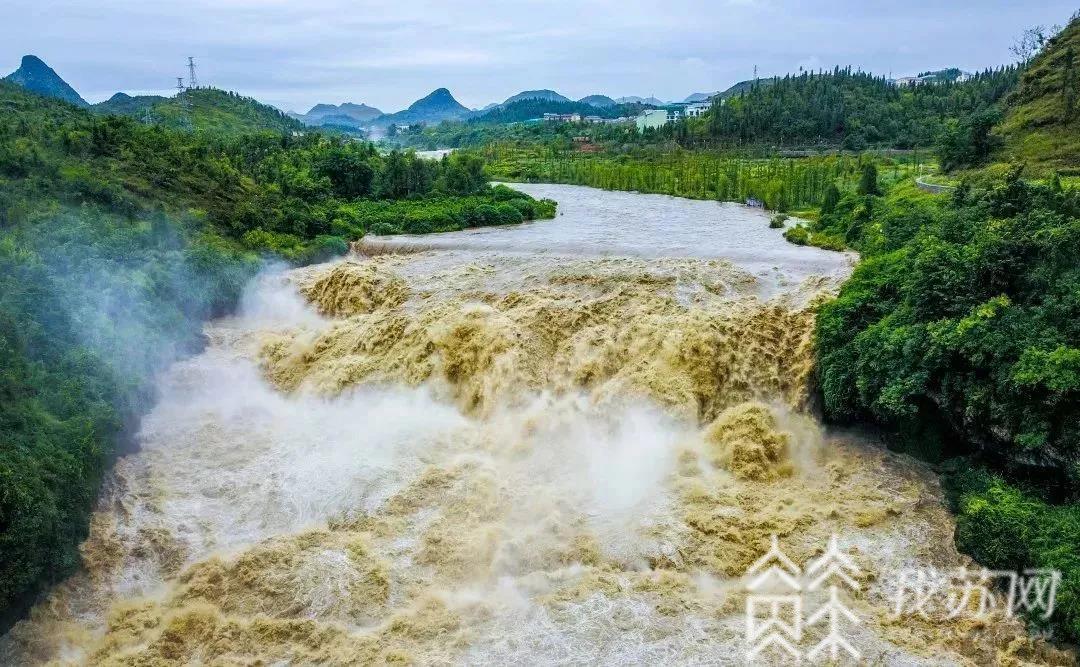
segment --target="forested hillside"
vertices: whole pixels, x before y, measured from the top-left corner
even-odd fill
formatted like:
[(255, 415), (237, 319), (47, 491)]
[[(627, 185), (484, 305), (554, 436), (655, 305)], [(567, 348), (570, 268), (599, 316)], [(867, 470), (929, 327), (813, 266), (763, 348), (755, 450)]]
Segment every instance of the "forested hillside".
[(824, 73), (806, 72), (773, 80), (767, 85), (757, 84), (713, 107), (701, 124), (691, 122), (685, 130), (693, 139), (707, 139), (724, 146), (736, 146), (765, 142), (779, 146), (839, 145), (852, 149), (879, 146), (906, 148), (931, 146), (937, 141), (947, 120), (973, 113), (997, 103), (1014, 85), (1018, 75), (1017, 68), (1007, 67), (977, 74), (971, 81), (906, 87), (895, 85), (880, 77), (840, 68)]
[(98, 113), (130, 115), (144, 121), (148, 109), (151, 123), (174, 129), (189, 129), (201, 132), (209, 132), (218, 136), (243, 134), (264, 130), (276, 132), (301, 131), (306, 127), (299, 121), (272, 107), (233, 92), (210, 88), (187, 89), (174, 97), (164, 98), (154, 96), (116, 97), (93, 107)]
[(1005, 120), (997, 132), (1004, 140), (1003, 158), (1011, 160), (1022, 161), (1041, 174), (1063, 169), (1072, 175), (1080, 175), (1080, 20), (1074, 19), (1062, 32), (1052, 39), (1045, 49), (1030, 63), (1021, 76), (1018, 89), (1008, 99)]
[[(1066, 641), (1080, 640), (1080, 261), (1080, 189), (1063, 186), (1058, 174), (1030, 174), (1023, 164), (998, 164), (967, 173), (965, 181), (950, 195), (929, 195), (909, 184), (883, 188), (871, 177), (828, 198), (808, 233), (838, 240), (861, 251), (863, 259), (836, 299), (821, 308), (817, 325), (818, 375), (826, 414), (835, 421), (871, 420), (887, 428), (897, 446), (943, 464), (958, 518), (957, 544), (987, 567), (1005, 569), (1036, 567), (1061, 570), (1063, 577), (1053, 627)], [(996, 157), (1017, 157), (1016, 147), (1054, 141), (1056, 160), (1073, 161), (1077, 145), (1052, 139), (1072, 121), (1064, 116), (1061, 89), (1047, 72), (1048, 64), (1063, 62), (1080, 26), (1075, 19), (1060, 39), (1052, 41), (1024, 75), (1021, 90), (1010, 99), (1009, 120), (984, 136), (1002, 133), (1016, 143)]]
[[(105, 470), (149, 402), (154, 370), (201, 345), (200, 321), (231, 308), (267, 253), (298, 262), (316, 261), (346, 251), (346, 241), (370, 230), (386, 231), (388, 222), (416, 231), (519, 222), (528, 217), (554, 215), (554, 206), (505, 189), (491, 190), (481, 160), (463, 155), (432, 161), (397, 152), (382, 157), (371, 145), (314, 134), (273, 133), (237, 134), (237, 126), (208, 123), (202, 131), (175, 130), (120, 116), (102, 116), (32, 94), (13, 84), (0, 82), (0, 435), (0, 627), (13, 619), (45, 584), (67, 576), (78, 563), (77, 546), (86, 535), (88, 517)], [(226, 97), (229, 104), (248, 105), (241, 98)]]
[(537, 128), (506, 128), (502, 126), (542, 117), (544, 113), (576, 113), (608, 117), (637, 116), (645, 107), (639, 104), (621, 105), (599, 109), (581, 103), (525, 100), (491, 110), (467, 122), (413, 129), (393, 139), (404, 145), (433, 147), (473, 147), (496, 141), (515, 141), (521, 144), (560, 141), (565, 136), (584, 136), (611, 151), (642, 147), (734, 150), (757, 153), (779, 149), (818, 150), (885, 148), (907, 149), (935, 147), (958, 123), (965, 132), (978, 119), (988, 120), (987, 128), (995, 122), (1004, 98), (1017, 84), (1020, 70), (1013, 66), (981, 72), (963, 83), (944, 77), (940, 83), (899, 86), (881, 77), (845, 69), (742, 82), (720, 95), (720, 101), (703, 117), (686, 119), (640, 133), (631, 125), (549, 123)]

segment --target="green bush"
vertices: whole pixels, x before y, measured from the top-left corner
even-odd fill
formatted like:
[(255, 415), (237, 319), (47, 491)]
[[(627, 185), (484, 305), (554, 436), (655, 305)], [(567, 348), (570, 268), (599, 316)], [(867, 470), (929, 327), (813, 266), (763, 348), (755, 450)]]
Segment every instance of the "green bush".
[(770, 219), (769, 227), (773, 229), (779, 229), (784, 227), (786, 222), (790, 216), (783, 214), (776, 214)]
[(813, 246), (828, 250), (837, 251), (844, 251), (847, 247), (845, 241), (841, 238), (822, 233), (814, 233), (810, 235), (809, 244)]
[(810, 235), (805, 226), (800, 224), (789, 229), (784, 232), (784, 238), (795, 245), (807, 245), (810, 239)]
[(385, 222), (378, 222), (370, 227), (370, 232), (375, 235), (393, 235), (402, 233), (402, 229)]
[(324, 262), (347, 253), (349, 249), (348, 242), (339, 236), (327, 235), (320, 235), (306, 244), (299, 259), (304, 263), (315, 263)]
[(962, 464), (945, 478), (957, 519), (956, 538), (957, 546), (988, 568), (1022, 572), (1027, 569), (1046, 569), (1060, 571), (1062, 578), (1056, 597), (1055, 611), (1048, 624), (1036, 616), (1029, 619), (1033, 624), (1051, 627), (1059, 631), (1058, 639), (1071, 642), (1080, 641), (1080, 505), (1054, 506), (988, 472)]

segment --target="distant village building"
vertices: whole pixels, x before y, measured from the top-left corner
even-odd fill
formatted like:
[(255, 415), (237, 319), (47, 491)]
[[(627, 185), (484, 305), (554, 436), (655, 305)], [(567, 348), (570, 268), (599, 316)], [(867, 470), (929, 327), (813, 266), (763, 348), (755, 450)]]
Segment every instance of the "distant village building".
[(654, 129), (662, 127), (667, 124), (670, 120), (668, 111), (664, 109), (653, 109), (642, 112), (636, 119), (636, 125), (639, 132), (642, 132), (647, 129)]
[(712, 106), (711, 100), (688, 104), (685, 108), (685, 113), (688, 118), (696, 118), (705, 114)]
[(582, 120), (582, 116), (578, 113), (563, 114), (551, 113), (544, 113), (543, 118), (546, 122), (579, 122)]
[[(941, 72), (936, 72), (920, 76), (911, 76), (898, 78), (891, 81), (894, 85), (902, 87), (910, 87), (929, 84), (934, 85), (946, 83), (951, 80), (942, 76)], [(967, 72), (960, 72), (952, 81), (956, 83), (963, 83), (972, 79), (973, 75)]]

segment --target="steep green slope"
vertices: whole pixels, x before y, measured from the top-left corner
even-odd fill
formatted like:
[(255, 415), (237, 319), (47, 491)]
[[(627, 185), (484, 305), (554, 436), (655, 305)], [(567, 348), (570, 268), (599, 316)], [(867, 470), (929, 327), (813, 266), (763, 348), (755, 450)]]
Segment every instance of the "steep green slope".
[(284, 132), (303, 131), (304, 124), (277, 109), (236, 93), (212, 88), (188, 89), (174, 97), (148, 96), (130, 96), (119, 92), (106, 101), (90, 106), (91, 110), (102, 115), (119, 115), (130, 116), (141, 121), (145, 120), (147, 110), (152, 124), (176, 130), (189, 130), (221, 136), (233, 136), (264, 131), (279, 133)]
[(700, 122), (693, 122), (683, 131), (696, 141), (707, 140), (723, 146), (743, 146), (749, 144), (769, 144), (783, 146), (839, 145), (856, 150), (871, 146), (906, 148), (934, 145), (948, 120), (973, 113), (993, 105), (1013, 87), (1017, 74), (1015, 67), (983, 72), (966, 82), (902, 87), (870, 74), (837, 68), (824, 74), (807, 73), (748, 84), (744, 82), (721, 94), (724, 103), (716, 105)]
[(303, 131), (304, 125), (279, 110), (237, 93), (210, 88), (191, 89), (153, 105), (151, 111), (154, 122), (175, 129), (188, 128), (217, 135), (234, 135), (262, 131), (284, 132)]
[(51, 68), (35, 55), (25, 55), (22, 59), (20, 66), (16, 71), (7, 76), (5, 80), (23, 87), (42, 96), (56, 98), (81, 107), (89, 106), (87, 102)]
[(1007, 99), (1007, 116), (998, 131), (1004, 139), (1005, 147), (1001, 157), (1008, 160), (1025, 162), (1034, 173), (1048, 173), (1054, 170), (1069, 170), (1072, 174), (1080, 173), (1080, 17), (1073, 19), (1065, 29), (1048, 43), (1044, 49), (1030, 64), (1021, 76), (1018, 90)]

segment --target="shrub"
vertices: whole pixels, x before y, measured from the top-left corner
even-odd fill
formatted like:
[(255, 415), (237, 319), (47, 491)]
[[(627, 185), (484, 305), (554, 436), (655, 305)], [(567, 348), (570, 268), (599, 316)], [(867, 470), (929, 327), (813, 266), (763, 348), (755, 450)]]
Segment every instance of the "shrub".
[(341, 237), (330, 235), (321, 235), (307, 243), (299, 257), (300, 261), (307, 263), (315, 263), (324, 262), (347, 253), (349, 249), (348, 243)]
[(518, 224), (524, 221), (522, 213), (515, 207), (505, 203), (497, 206), (498, 220), (497, 224), (503, 225), (508, 224)]
[(789, 229), (784, 232), (784, 238), (790, 242), (797, 245), (806, 245), (809, 243), (810, 235), (806, 228), (802, 225), (798, 225)]
[[(957, 519), (956, 538), (957, 546), (988, 568), (1022, 572), (1027, 569), (1043, 569), (1058, 570), (1063, 576), (1057, 592), (1055, 612), (1049, 623), (1063, 634), (1059, 639), (1075, 642), (1080, 638), (1080, 505), (1052, 505), (984, 470), (961, 465), (947, 476), (946, 483)], [(1040, 617), (1028, 619), (1038, 625), (1047, 625)]]
[(402, 233), (401, 229), (385, 222), (377, 222), (370, 228), (370, 232), (375, 235), (392, 235)]
[(431, 220), (421, 218), (411, 217), (406, 218), (402, 226), (403, 231), (410, 234), (424, 234), (433, 232), (436, 229)]

